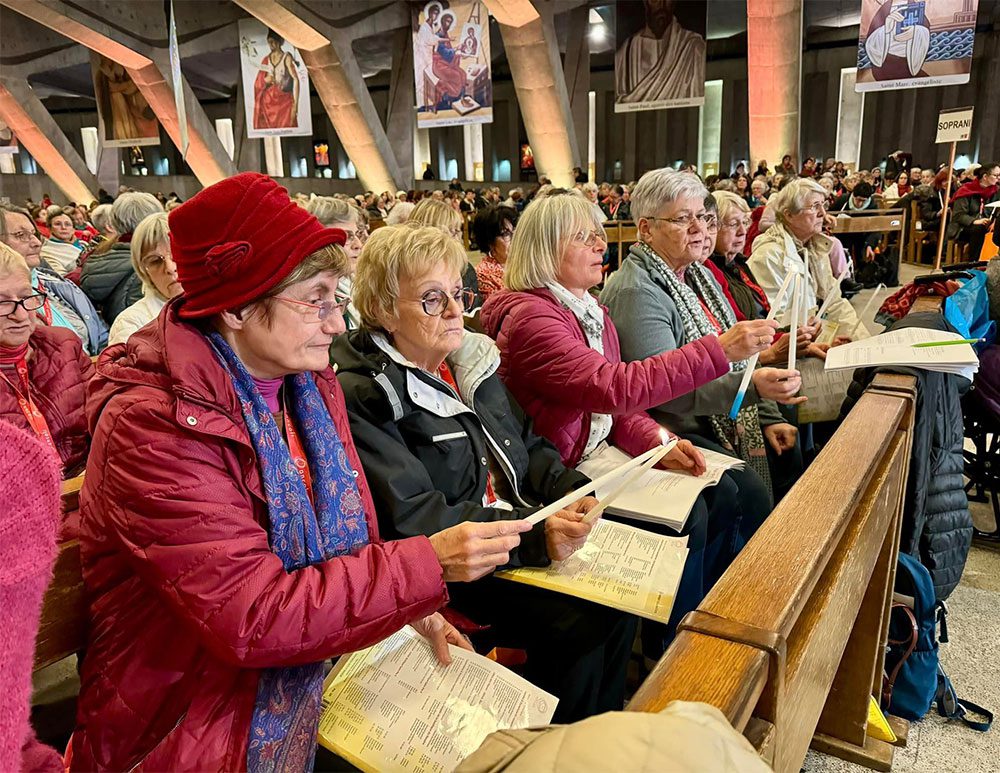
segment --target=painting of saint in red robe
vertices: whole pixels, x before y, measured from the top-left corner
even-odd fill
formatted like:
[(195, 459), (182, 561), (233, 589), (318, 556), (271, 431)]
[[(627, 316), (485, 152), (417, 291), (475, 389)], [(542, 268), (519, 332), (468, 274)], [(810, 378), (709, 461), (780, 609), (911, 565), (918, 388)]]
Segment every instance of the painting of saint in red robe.
[(267, 39), (269, 53), (264, 58), (254, 84), (254, 105), (253, 124), (255, 129), (271, 129), (292, 128), (298, 126), (298, 107), (300, 83), (295, 61), (291, 53), (282, 49), (284, 39), (272, 30), (268, 30)]
[(438, 34), (438, 43), (434, 51), (432, 59), (432, 71), (438, 80), (437, 90), (439, 95), (449, 102), (458, 100), (464, 95), (467, 77), (465, 70), (461, 66), (462, 56), (455, 50), (450, 37), (451, 28), (455, 21), (455, 15), (450, 11), (445, 11), (440, 18), (440, 30)]

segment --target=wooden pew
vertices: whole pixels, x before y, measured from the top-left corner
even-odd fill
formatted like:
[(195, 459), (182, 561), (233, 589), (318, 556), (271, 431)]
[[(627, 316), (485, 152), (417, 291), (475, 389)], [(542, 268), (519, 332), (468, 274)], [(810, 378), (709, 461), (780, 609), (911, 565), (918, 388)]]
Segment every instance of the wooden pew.
[(36, 641), (33, 669), (37, 670), (78, 652), (85, 646), (88, 620), (83, 584), (79, 541), (71, 540), (60, 545), (52, 580), (44, 594), (39, 632)]
[[(893, 746), (865, 736), (869, 695), (879, 695), (911, 442), (916, 389), (912, 376), (879, 374), (824, 449), (699, 606), (682, 622), (676, 639), (628, 705), (630, 711), (660, 711), (672, 700), (704, 701), (718, 707), (779, 773), (799, 770), (809, 746), (879, 770), (890, 770)], [(898, 735), (905, 738), (906, 723), (892, 719)]]

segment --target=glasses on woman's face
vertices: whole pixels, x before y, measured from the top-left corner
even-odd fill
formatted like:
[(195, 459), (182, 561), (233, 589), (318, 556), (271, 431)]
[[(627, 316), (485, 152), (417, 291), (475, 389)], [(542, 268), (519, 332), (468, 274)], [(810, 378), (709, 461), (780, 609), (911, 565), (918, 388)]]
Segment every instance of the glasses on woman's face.
[(8, 238), (10, 242), (15, 243), (26, 244), (33, 240), (38, 240), (37, 233), (32, 230), (25, 229), (8, 233)]
[(719, 222), (719, 229), (733, 230), (737, 230), (740, 228), (747, 229), (751, 224), (751, 220), (748, 216), (743, 218), (733, 218), (722, 221)]
[(283, 296), (275, 296), (275, 299), (292, 304), (310, 308), (316, 310), (318, 321), (325, 321), (335, 309), (341, 316), (347, 308), (351, 300), (349, 296), (336, 293), (333, 301), (328, 301), (324, 300), (317, 303), (313, 303), (290, 298)]
[(499, 234), (499, 238), (509, 242), (513, 238), (514, 232), (514, 228), (508, 227), (501, 230)]
[(467, 288), (462, 288), (450, 294), (440, 290), (430, 290), (424, 293), (419, 300), (404, 300), (409, 303), (420, 303), (425, 314), (429, 316), (440, 316), (447, 310), (449, 299), (454, 301), (463, 313), (470, 311), (475, 303), (475, 293)]
[(590, 230), (588, 231), (581, 231), (574, 235), (575, 240), (583, 243), (587, 247), (593, 247), (599, 240), (606, 245), (605, 235), (603, 231)]
[(17, 312), (18, 306), (29, 312), (34, 312), (41, 308), (44, 304), (47, 297), (46, 293), (35, 293), (24, 298), (16, 300), (0, 300), (0, 317), (11, 317)]
[(692, 213), (685, 213), (673, 218), (655, 217), (648, 217), (649, 220), (661, 220), (671, 224), (684, 230), (689, 230), (696, 222), (707, 231), (717, 230), (718, 222), (716, 215), (711, 213), (706, 212), (696, 215)]
[(455, 228), (449, 229), (449, 232), (452, 237), (458, 240), (461, 240), (463, 236), (462, 227)]
[(813, 204), (805, 207), (801, 212), (809, 212), (820, 216), (824, 215), (826, 210), (824, 201), (818, 201)]

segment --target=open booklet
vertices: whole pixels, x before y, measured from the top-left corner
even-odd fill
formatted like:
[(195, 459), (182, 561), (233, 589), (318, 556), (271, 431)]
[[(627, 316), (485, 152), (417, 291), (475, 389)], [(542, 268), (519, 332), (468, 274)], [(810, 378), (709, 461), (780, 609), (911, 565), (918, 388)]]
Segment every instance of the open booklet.
[(500, 665), (480, 655), (450, 646), (451, 665), (439, 664), (429, 643), (408, 625), (375, 646), (341, 657), (325, 681), (318, 737), (319, 743), (365, 771), (411, 770), (432, 773), (449, 773), (491, 733), (497, 730), (547, 724), (555, 711), (557, 699)]
[(963, 376), (971, 381), (978, 370), (979, 360), (971, 345), (964, 343), (942, 346), (920, 347), (913, 344), (933, 342), (960, 341), (963, 337), (953, 332), (914, 327), (889, 332), (873, 337), (831, 348), (827, 353), (824, 369), (831, 370), (865, 367), (898, 365), (955, 374)]
[[(698, 478), (687, 473), (656, 469), (649, 470), (632, 486), (618, 495), (607, 511), (616, 515), (665, 525), (677, 531), (682, 530), (699, 494), (705, 489), (718, 484), (726, 470), (743, 468), (743, 460), (700, 448), (705, 458), (707, 471)], [(595, 480), (628, 462), (631, 457), (615, 447), (602, 445), (575, 469)], [(596, 488), (595, 495), (600, 501), (619, 484), (620, 476)]]
[(667, 537), (622, 524), (602, 519), (596, 522), (585, 545), (567, 559), (543, 568), (521, 568), (498, 571), (496, 576), (581, 598), (661, 622), (668, 621), (687, 554), (687, 537)]

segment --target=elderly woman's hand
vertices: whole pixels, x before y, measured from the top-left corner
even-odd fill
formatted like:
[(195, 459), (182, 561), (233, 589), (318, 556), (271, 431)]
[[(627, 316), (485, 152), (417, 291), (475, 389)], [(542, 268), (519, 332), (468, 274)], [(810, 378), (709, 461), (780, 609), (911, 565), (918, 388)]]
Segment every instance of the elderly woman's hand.
[(498, 567), (509, 563), (509, 552), (520, 545), (520, 534), (531, 530), (533, 525), (523, 520), (501, 520), (490, 522), (466, 522), (431, 535), (429, 539), (443, 570), (443, 577), (446, 582), (473, 581), (488, 574)]
[(592, 509), (599, 504), (598, 500), (593, 496), (585, 496), (565, 508), (566, 511), (583, 515), (587, 514)]
[(547, 554), (552, 561), (562, 561), (568, 558), (577, 550), (585, 544), (592, 529), (592, 524), (583, 521), (584, 514), (567, 510), (562, 510), (554, 514), (545, 520), (545, 531)]
[(779, 455), (794, 448), (797, 436), (797, 428), (790, 424), (786, 423), (778, 423), (763, 427), (763, 435), (774, 450)]
[(429, 641), (439, 662), (444, 665), (449, 665), (452, 661), (448, 648), (449, 644), (456, 646), (471, 652), (475, 651), (468, 639), (462, 634), (439, 613), (435, 613), (411, 623), (412, 627)]
[(778, 322), (771, 320), (750, 320), (738, 322), (719, 336), (719, 341), (722, 346), (727, 358), (731, 363), (744, 360), (753, 355), (766, 349), (771, 345)]
[(706, 468), (704, 456), (700, 450), (689, 440), (679, 440), (672, 450), (656, 465), (663, 469), (687, 472), (697, 477), (705, 473)]
[[(787, 362), (788, 358), (790, 342), (790, 336), (786, 333), (779, 338), (767, 349), (761, 353), (758, 361), (760, 365), (769, 366)], [(805, 325), (797, 328), (797, 346), (800, 351), (809, 346), (817, 331), (816, 327)]]
[(801, 386), (801, 374), (796, 370), (769, 368), (759, 368), (753, 372), (752, 380), (760, 398), (771, 400), (788, 405), (800, 404), (808, 399), (804, 396), (795, 397)]

